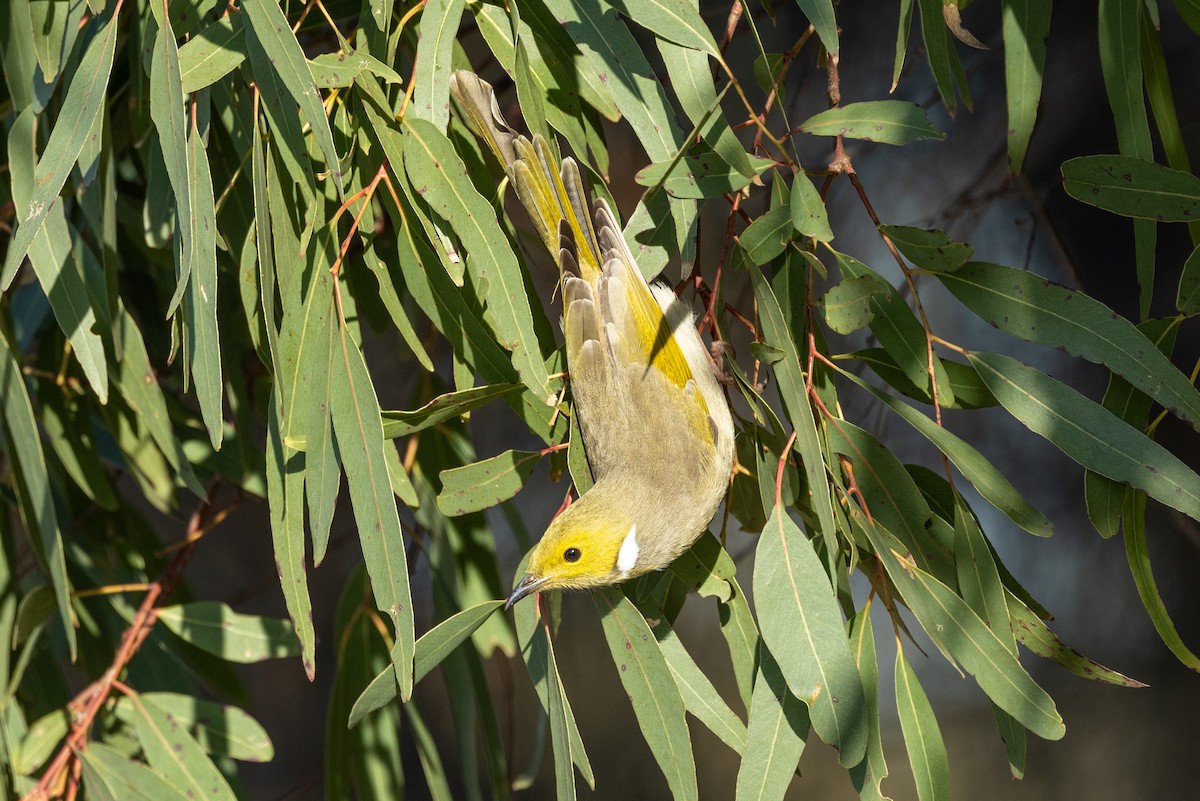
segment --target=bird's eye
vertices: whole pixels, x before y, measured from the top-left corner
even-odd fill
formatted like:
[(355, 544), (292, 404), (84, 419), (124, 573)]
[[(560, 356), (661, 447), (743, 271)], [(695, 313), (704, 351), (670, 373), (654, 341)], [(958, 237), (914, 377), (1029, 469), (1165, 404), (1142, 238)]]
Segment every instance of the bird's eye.
[(571, 547), (564, 552), (563, 557), (567, 562), (573, 563), (578, 561), (581, 557), (581, 552), (579, 548)]

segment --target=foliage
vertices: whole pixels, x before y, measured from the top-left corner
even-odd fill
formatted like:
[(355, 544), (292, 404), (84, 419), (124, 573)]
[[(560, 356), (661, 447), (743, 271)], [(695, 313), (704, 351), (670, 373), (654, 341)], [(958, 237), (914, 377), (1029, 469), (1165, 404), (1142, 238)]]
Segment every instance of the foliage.
[[(516, 605), (514, 629), (498, 614), (503, 574), (487, 508), (509, 504), (544, 458), (583, 492), (589, 481), (567, 401), (562, 354), (522, 252), (537, 247), (521, 219), (505, 214), (502, 172), (481, 149), (447, 94), (451, 70), (488, 64), (526, 125), (574, 153), (601, 195), (613, 160), (604, 130), (618, 120), (636, 135), (649, 160), (625, 235), (647, 276), (680, 263), (715, 336), (753, 337), (753, 352), (728, 362), (739, 417), (738, 465), (718, 538), (706, 536), (665, 572), (594, 595), (603, 632), (643, 735), (677, 799), (699, 793), (687, 714), (744, 757), (737, 780), (738, 798), (782, 798), (811, 730), (838, 754), (863, 798), (881, 798), (880, 676), (870, 609), (880, 603), (898, 646), (894, 675), (898, 713), (921, 799), (948, 795), (947, 755), (931, 703), (911, 666), (907, 631), (921, 630), (946, 659), (973, 677), (992, 703), (1014, 777), (1021, 777), (1027, 731), (1051, 740), (1065, 733), (1054, 703), (1019, 662), (1018, 644), (1087, 678), (1138, 686), (1063, 646), (1044, 622), (1050, 616), (1006, 570), (964, 494), (967, 486), (1030, 534), (1048, 536), (1051, 524), (971, 445), (943, 425), (943, 410), (1001, 407), (1085, 468), (1089, 515), (1102, 537), (1122, 533), (1142, 601), (1170, 650), (1194, 670), (1200, 661), (1179, 638), (1153, 583), (1145, 506), (1152, 499), (1200, 521), (1200, 476), (1152, 438), (1164, 414), (1200, 427), (1200, 392), (1169, 360), (1180, 321), (1200, 312), (1200, 248), (1186, 261), (1177, 296), (1178, 317), (1148, 320), (1158, 222), (1186, 222), (1199, 246), (1200, 179), (1190, 172), (1152, 14), (1158, 7), (1125, 0), (1100, 0), (1100, 49), (1120, 154), (1083, 156), (1062, 165), (1073, 198), (1134, 220), (1141, 317), (1135, 326), (1082, 293), (1019, 270), (977, 260), (943, 232), (882, 224), (843, 143), (894, 147), (944, 137), (921, 107), (894, 99), (841, 98), (837, 22), (832, 0), (798, 0), (810, 25), (784, 54), (761, 51), (760, 26), (790, 18), (768, 3), (722, 10), (715, 35), (693, 0), (10, 0), (0, 9), (7, 237), (0, 282), (0, 796), (29, 798), (236, 798), (236, 760), (270, 760), (273, 750), (225, 663), (297, 657), (311, 679), (318, 670), (337, 672), (327, 727), (326, 793), (331, 798), (401, 797), (399, 726), (410, 730), (431, 796), (446, 799), (459, 781), (479, 796), (479, 771), (449, 779), (441, 751), (411, 697), (414, 684), (440, 666), (452, 688), (454, 721), (472, 754), (478, 729), (485, 745), (484, 773), (500, 798), (533, 780), (511, 775), (483, 660), (520, 654), (548, 728), (558, 798), (594, 777), (554, 653), (559, 608), (552, 598)], [(290, 621), (245, 615), (210, 599), (195, 599), (179, 581), (195, 548), (237, 548), (202, 539), (251, 495), (268, 502), (277, 570)], [(933, 330), (920, 299), (939, 282), (969, 311), (1009, 335), (1106, 366), (1113, 377), (1101, 403), (1004, 354), (968, 351)], [(1010, 164), (1019, 173), (1037, 119), (1050, 3), (1003, 0)], [(308, 580), (324, 557), (344, 476), (366, 568), (349, 579), (337, 614), (336, 663), (317, 661)], [(972, 42), (955, 5), (918, 0), (919, 39), (946, 110), (971, 106), (954, 36)], [(894, 256), (903, 286), (837, 249), (824, 198), (836, 182), (850, 182)], [(740, 698), (731, 706), (671, 629), (686, 597), (714, 598)], [(906, 421), (943, 453), (943, 472), (903, 463), (869, 431), (842, 416), (841, 394), (865, 393)], [(382, 411), (362, 343), (396, 330), (413, 371), (410, 410)], [(541, 444), (479, 461), (463, 420), (474, 408), (503, 402)], [(794, 126), (783, 112), (790, 66), (819, 62), (828, 77), (828, 104)], [(729, 213), (717, 263), (696, 260), (701, 206)], [(723, 545), (731, 528), (757, 536), (757, 564), (741, 576)], [(184, 540), (160, 551), (145, 505), (187, 522)], [(901, 0), (893, 85), (908, 55), (914, 0)], [(798, 165), (793, 139), (826, 137), (828, 163)], [(760, 50), (751, 74), (738, 74), (723, 59), (730, 42)], [(732, 282), (751, 285), (754, 305), (726, 304)], [(843, 351), (844, 335), (869, 330), (873, 347)], [(1151, 116), (1170, 166), (1153, 164)], [(440, 622), (418, 638), (413, 606)], [(870, 596), (855, 602), (850, 575), (859, 572)]]

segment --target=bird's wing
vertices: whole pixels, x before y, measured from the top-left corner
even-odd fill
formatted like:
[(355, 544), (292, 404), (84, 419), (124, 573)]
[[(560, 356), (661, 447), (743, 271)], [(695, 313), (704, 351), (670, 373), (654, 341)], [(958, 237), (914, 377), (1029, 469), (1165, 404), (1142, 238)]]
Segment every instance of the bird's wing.
[[(702, 393), (696, 391), (695, 375), (678, 342), (670, 320), (637, 267), (611, 208), (601, 199), (591, 208), (588, 192), (574, 159), (559, 159), (551, 144), (536, 134), (532, 140), (512, 131), (500, 113), (492, 87), (473, 73), (459, 70), (451, 76), (451, 91), (463, 107), (473, 129), (501, 161), (549, 252), (557, 255), (563, 279), (564, 313), (568, 362), (574, 386), (602, 376), (598, 354), (589, 350), (591, 340), (604, 343), (614, 366), (641, 368), (628, 373), (645, 379), (656, 370), (675, 391), (684, 394), (685, 406), (696, 406), (698, 419), (708, 421), (708, 408)], [(623, 374), (624, 370), (613, 369), (607, 377)]]

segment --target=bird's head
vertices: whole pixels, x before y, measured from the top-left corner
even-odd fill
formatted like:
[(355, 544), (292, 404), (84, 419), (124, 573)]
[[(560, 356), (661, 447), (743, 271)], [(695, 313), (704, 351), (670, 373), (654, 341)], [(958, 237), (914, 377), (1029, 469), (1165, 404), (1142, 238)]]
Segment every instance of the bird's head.
[(637, 566), (639, 550), (636, 525), (624, 512), (623, 507), (609, 502), (593, 489), (554, 520), (532, 552), (526, 572), (507, 600), (506, 609), (530, 593), (549, 590), (585, 589), (614, 584), (630, 576)]

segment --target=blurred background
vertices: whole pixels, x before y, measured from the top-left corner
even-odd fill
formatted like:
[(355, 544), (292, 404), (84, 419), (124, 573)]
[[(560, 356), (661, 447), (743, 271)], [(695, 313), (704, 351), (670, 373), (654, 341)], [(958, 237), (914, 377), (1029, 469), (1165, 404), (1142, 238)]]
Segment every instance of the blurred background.
[[(1083, 470), (1000, 411), (947, 414), (947, 426), (977, 445), (1056, 526), (1053, 539), (1035, 540), (982, 502), (969, 498), (1006, 566), (1056, 618), (1050, 625), (1067, 645), (1150, 686), (1130, 690), (1087, 681), (1024, 651), (1022, 661), (1056, 701), (1068, 728), (1065, 740), (1049, 743), (1030, 736), (1025, 779), (1013, 782), (985, 695), (943, 661), (908, 650), (946, 736), (954, 798), (1035, 801), (1079, 796), (1100, 801), (1200, 797), (1200, 677), (1183, 667), (1159, 640), (1137, 596), (1120, 539), (1102, 540), (1087, 521), (1082, 498)], [(1059, 164), (1076, 155), (1116, 152), (1116, 140), (1100, 70), (1095, 0), (1055, 2), (1040, 115), (1022, 177), (1007, 175), (1004, 71), (998, 0), (978, 0), (963, 11), (963, 24), (990, 49), (959, 47), (975, 104), (951, 118), (942, 107), (914, 31), (903, 76), (894, 96), (923, 105), (948, 139), (899, 147), (847, 141), (855, 167), (883, 222), (939, 228), (976, 247), (975, 258), (1020, 267), (1081, 288), (1130, 318), (1137, 315), (1131, 224), (1070, 199), (1062, 190)], [(310, 577), (319, 643), (317, 680), (308, 684), (298, 660), (242, 668), (251, 714), (264, 724), (276, 745), (274, 762), (240, 767), (247, 798), (295, 801), (322, 798), (325, 719), (334, 669), (333, 619), (338, 593), (361, 559), (348, 502), (337, 513), (328, 559)], [(600, 785), (582, 799), (654, 799), (670, 797), (620, 689), (590, 597), (569, 596), (557, 642), (560, 670)], [(248, 613), (285, 615), (274, 567), (265, 501), (251, 501), (213, 535), (227, 547), (198, 548), (189, 574), (221, 577), (221, 585), (193, 589)], [(841, 89), (844, 102), (887, 98), (896, 36), (897, 2), (847, 2), (837, 8), (842, 32)], [(1152, 505), (1148, 534), (1158, 587), (1185, 642), (1200, 647), (1200, 531), (1193, 520)], [(923, 282), (922, 299), (937, 333), (966, 346), (1013, 354), (1098, 399), (1108, 378), (1104, 370), (973, 325), (937, 282)], [(539, 747), (535, 698), (520, 658), (497, 655), (485, 664), (514, 774), (534, 765)], [(1200, 48), (1169, 2), (1160, 4), (1162, 39), (1181, 124), (1193, 160), (1200, 156)], [(837, 180), (827, 200), (838, 248), (898, 281), (899, 276), (848, 181)], [(677, 627), (686, 646), (736, 712), (742, 710), (710, 600), (692, 598)], [(883, 619), (876, 620), (884, 739), (890, 775), (882, 787), (892, 799), (915, 799), (891, 690), (895, 648)], [(466, 797), (460, 777), (477, 759), (459, 749), (442, 679), (437, 671), (418, 686), (414, 699), (440, 744), (456, 797)], [(403, 358), (398, 336), (387, 334), (367, 343), (368, 358), (383, 408), (407, 408), (421, 368)], [(834, 800), (858, 797), (833, 753), (812, 736), (789, 798)], [(849, 388), (841, 393), (847, 416), (880, 436), (905, 461), (934, 465), (929, 445)], [(702, 799), (732, 799), (738, 759), (700, 725), (693, 725)], [(479, 457), (536, 445), (507, 408), (494, 404), (472, 414), (469, 426)], [(788, 76), (785, 110), (793, 125), (825, 107), (826, 73), (816, 67), (810, 43)], [(609, 128), (613, 164), (611, 186), (626, 216), (641, 194), (632, 177), (648, 161), (626, 129)], [(1161, 225), (1158, 252), (1158, 312), (1168, 315), (1180, 267), (1191, 249), (1184, 226)], [(549, 482), (544, 463), (514, 504), (535, 538), (560, 504), (567, 484)], [(775, 17), (755, 16), (768, 51), (786, 52), (807, 24), (793, 3), (776, 0)], [(506, 117), (520, 126), (512, 88), (487, 60), (465, 15), (462, 43), (487, 78), (497, 80)], [(712, 201), (701, 224), (701, 260), (710, 281), (726, 221), (726, 205)], [(1168, 418), (1157, 438), (1193, 468), (1200, 467), (1197, 433)], [(496, 510), (489, 516), (507, 582), (520, 558), (508, 521)], [(414, 581), (418, 634), (432, 625), (427, 562), (418, 558)], [(409, 798), (426, 797), (411, 732), (401, 731)], [(830, 161), (830, 140), (800, 136), (796, 144), (804, 167), (818, 170)], [(1200, 333), (1194, 320), (1180, 331), (1175, 362), (1187, 372), (1200, 356)], [(755, 537), (731, 530), (728, 547), (747, 586)], [(742, 30), (728, 54), (736, 73), (749, 75), (755, 51)], [(729, 302), (748, 309), (751, 295), (744, 273), (725, 277)], [(537, 783), (520, 798), (552, 798), (554, 787), (548, 755)], [(530, 263), (547, 304), (554, 275), (550, 263), (534, 258)], [(729, 3), (701, 4), (713, 30), (723, 30)], [(737, 358), (749, 365), (749, 342), (734, 335)], [(167, 538), (177, 536), (177, 522), (159, 518)], [(745, 115), (727, 99), (731, 123)]]

